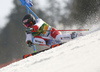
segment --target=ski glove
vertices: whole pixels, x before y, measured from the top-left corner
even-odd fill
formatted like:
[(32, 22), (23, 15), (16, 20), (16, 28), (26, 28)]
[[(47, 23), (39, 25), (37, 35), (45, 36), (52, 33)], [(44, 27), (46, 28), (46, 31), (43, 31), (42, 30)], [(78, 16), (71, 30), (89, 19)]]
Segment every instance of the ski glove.
[(29, 47), (33, 46), (33, 43), (29, 40), (28, 39), (27, 43)]
[(34, 28), (27, 28), (25, 32), (28, 34), (32, 33), (33, 30), (34, 32)]

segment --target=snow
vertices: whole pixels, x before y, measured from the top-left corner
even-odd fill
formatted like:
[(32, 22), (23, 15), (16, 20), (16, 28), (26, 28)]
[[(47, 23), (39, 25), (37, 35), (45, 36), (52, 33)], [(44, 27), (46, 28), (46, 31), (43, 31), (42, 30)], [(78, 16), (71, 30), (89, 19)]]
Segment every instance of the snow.
[(64, 44), (60, 46), (46, 51), (38, 54), (34, 56), (29, 57), (20, 61), (13, 63), (5, 67), (0, 69), (0, 72), (100, 72), (100, 30), (99, 30), (97, 31), (96, 31), (92, 33), (80, 37), (70, 41), (69, 42)]

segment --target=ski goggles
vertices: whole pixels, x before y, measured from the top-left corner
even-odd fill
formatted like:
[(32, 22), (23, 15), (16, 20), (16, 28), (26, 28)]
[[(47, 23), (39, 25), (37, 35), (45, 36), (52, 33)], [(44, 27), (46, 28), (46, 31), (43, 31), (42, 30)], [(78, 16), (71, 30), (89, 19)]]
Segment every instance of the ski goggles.
[(32, 21), (31, 21), (27, 23), (24, 23), (25, 27), (29, 27), (33, 25)]

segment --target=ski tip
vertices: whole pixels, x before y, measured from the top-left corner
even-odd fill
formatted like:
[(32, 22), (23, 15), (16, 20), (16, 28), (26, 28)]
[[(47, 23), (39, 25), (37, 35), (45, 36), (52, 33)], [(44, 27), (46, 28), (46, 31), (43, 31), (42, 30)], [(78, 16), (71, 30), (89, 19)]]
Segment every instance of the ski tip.
[(89, 29), (86, 29), (86, 31), (89, 31)]
[(28, 55), (24, 55), (23, 58), (24, 59), (28, 57), (32, 56), (32, 54), (26, 54)]

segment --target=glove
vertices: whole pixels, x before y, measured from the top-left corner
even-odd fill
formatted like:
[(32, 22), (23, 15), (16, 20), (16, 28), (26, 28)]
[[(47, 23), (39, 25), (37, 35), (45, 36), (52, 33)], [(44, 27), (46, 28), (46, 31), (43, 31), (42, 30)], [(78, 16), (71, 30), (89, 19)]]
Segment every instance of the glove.
[(27, 43), (29, 47), (33, 46), (33, 43), (29, 40), (28, 39)]
[(33, 30), (34, 32), (34, 28), (27, 28), (25, 32), (28, 34), (32, 33)]

